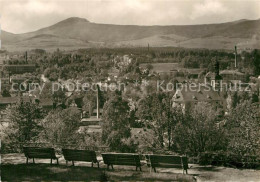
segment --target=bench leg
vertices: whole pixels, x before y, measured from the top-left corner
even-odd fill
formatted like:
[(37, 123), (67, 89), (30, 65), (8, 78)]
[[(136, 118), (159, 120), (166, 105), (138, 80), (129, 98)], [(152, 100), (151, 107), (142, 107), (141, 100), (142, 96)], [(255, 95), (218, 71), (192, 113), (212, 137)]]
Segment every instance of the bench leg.
[(74, 161), (72, 161), (72, 166), (76, 166), (74, 164)]
[(59, 165), (59, 162), (57, 157), (56, 161), (57, 159), (57, 165)]
[(155, 167), (153, 168), (155, 173), (156, 173), (156, 168)]
[(107, 164), (107, 168), (109, 171), (109, 164)]
[(99, 162), (97, 162), (98, 167), (99, 169)]
[(35, 164), (35, 161), (33, 157), (33, 164)]
[(186, 170), (186, 174), (188, 174), (187, 168)]
[(92, 161), (91, 167), (93, 167), (93, 163)]

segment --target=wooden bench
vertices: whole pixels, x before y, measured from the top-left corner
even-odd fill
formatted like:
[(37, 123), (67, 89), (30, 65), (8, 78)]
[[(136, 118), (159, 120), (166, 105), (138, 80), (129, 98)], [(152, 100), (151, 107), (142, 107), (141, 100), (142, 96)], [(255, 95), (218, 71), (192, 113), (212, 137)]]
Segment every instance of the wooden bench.
[(66, 149), (62, 149), (63, 154), (66, 161), (66, 166), (68, 163), (68, 161), (72, 161), (72, 165), (74, 166), (74, 161), (79, 161), (90, 162), (92, 163), (92, 167), (93, 167), (93, 163), (97, 163), (99, 169), (99, 161), (97, 159), (95, 151), (87, 150), (82, 150)]
[(123, 165), (132, 166), (136, 166), (136, 172), (138, 168), (142, 171), (141, 166), (141, 164), (139, 154), (131, 153), (103, 153), (102, 155), (104, 163), (108, 166), (107, 167), (108, 170), (110, 165), (114, 170), (113, 165)]
[(56, 157), (54, 148), (48, 148), (32, 147), (23, 147), (23, 149), (26, 159), (27, 157), (26, 162), (26, 164), (28, 164), (28, 160), (32, 158), (33, 159), (33, 163), (35, 163), (35, 158), (46, 159), (51, 159), (51, 162), (50, 162), (52, 165), (52, 159), (57, 160), (57, 164), (59, 164), (58, 159), (58, 157)]
[(147, 154), (149, 155), (145, 155), (148, 162), (149, 163), (147, 163), (149, 167), (151, 166), (154, 170), (155, 173), (156, 171), (156, 167), (167, 168), (182, 168), (183, 170), (183, 175), (185, 170), (187, 175), (188, 171), (187, 173), (188, 165), (188, 161), (187, 157), (182, 156), (164, 155), (151, 155)]

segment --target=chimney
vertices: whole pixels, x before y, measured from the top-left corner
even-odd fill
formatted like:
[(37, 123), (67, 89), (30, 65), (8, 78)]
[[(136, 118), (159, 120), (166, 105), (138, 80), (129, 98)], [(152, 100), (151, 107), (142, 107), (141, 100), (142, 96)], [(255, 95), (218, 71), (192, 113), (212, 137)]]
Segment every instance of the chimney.
[(97, 120), (99, 117), (99, 91), (100, 93), (99, 85), (97, 83)]
[(235, 68), (237, 68), (237, 46), (235, 46)]

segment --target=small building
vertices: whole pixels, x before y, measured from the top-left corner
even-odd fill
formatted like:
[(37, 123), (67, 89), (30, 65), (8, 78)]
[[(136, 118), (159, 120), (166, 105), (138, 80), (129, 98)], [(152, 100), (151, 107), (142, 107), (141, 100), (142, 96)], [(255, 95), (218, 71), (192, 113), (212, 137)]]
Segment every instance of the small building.
[(30, 101), (30, 97), (25, 96), (21, 97), (1, 97), (0, 95), (0, 118), (5, 118), (5, 113), (3, 112), (9, 105), (13, 105), (17, 103), (21, 98), (24, 102), (28, 102)]
[(44, 110), (48, 112), (49, 111), (51, 111), (54, 107), (55, 104), (54, 103), (52, 99), (51, 98), (47, 98), (45, 99), (41, 99), (39, 100), (39, 104)]
[(206, 70), (204, 69), (186, 69), (185, 71), (189, 79), (199, 79), (200, 75), (202, 75), (202, 73)]
[(185, 112), (188, 111), (196, 105), (201, 102), (203, 102), (210, 103), (216, 110), (225, 108), (226, 106), (225, 100), (221, 95), (219, 92), (215, 91), (214, 90), (211, 86), (207, 85), (208, 86), (199, 85), (198, 86), (186, 89), (187, 88), (178, 89), (175, 93), (172, 98), (172, 107), (181, 106), (182, 108)]
[(19, 97), (0, 97), (0, 110), (4, 110), (8, 105), (16, 104), (19, 100)]
[(241, 81), (242, 82), (246, 82), (246, 75), (243, 73), (237, 70), (222, 70), (221, 72), (220, 70), (220, 75), (221, 75), (224, 82), (237, 82)]
[(5, 69), (12, 74), (19, 74), (28, 73), (26, 72), (30, 73), (35, 72), (36, 68), (37, 67), (33, 64), (20, 64), (22, 65), (16, 64), (18, 65), (4, 65)]

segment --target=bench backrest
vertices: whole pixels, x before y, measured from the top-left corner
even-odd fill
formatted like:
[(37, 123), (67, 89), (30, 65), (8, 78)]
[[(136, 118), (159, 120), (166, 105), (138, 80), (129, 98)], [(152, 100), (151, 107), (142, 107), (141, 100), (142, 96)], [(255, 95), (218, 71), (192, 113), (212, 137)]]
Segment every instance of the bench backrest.
[(104, 163), (108, 165), (122, 165), (137, 166), (141, 166), (139, 154), (125, 153), (103, 153), (102, 155)]
[(48, 148), (32, 147), (23, 147), (24, 153), (26, 157), (30, 158), (34, 158), (51, 159), (56, 159), (55, 151), (54, 148)]
[(146, 159), (147, 157), (149, 161), (150, 160), (152, 168), (153, 167), (164, 167), (173, 168), (177, 167), (185, 169), (188, 169), (188, 161), (187, 157), (183, 156), (164, 155), (146, 155)]
[(66, 149), (62, 149), (62, 150), (65, 160), (70, 161), (78, 161), (93, 162), (97, 162), (97, 159), (95, 151), (86, 150), (82, 150)]

